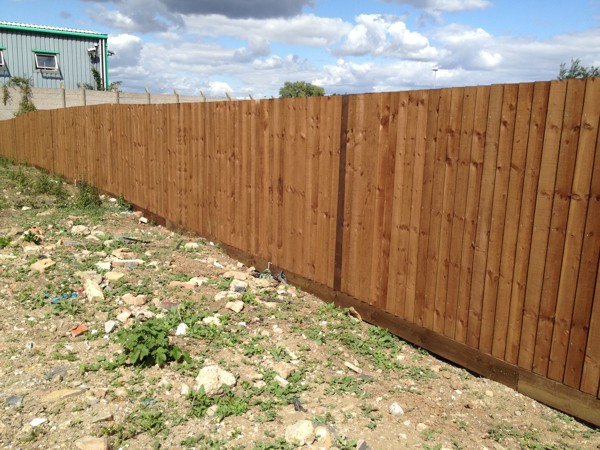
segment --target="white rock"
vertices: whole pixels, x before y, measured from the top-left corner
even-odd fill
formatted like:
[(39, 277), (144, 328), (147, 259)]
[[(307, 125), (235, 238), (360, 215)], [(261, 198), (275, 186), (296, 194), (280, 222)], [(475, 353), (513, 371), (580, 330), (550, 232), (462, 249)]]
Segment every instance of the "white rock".
[(189, 284), (199, 287), (205, 284), (208, 280), (207, 278), (203, 277), (193, 277), (188, 281), (188, 285)]
[(111, 262), (109, 261), (105, 262), (100, 262), (96, 263), (96, 267), (97, 267), (102, 270), (110, 271), (111, 267)]
[(183, 396), (187, 396), (190, 394), (191, 390), (190, 386), (184, 383), (181, 386), (181, 395)]
[(102, 437), (100, 438), (91, 436), (87, 436), (77, 440), (74, 444), (78, 450), (107, 450), (110, 448), (106, 437)]
[(403, 409), (398, 403), (394, 402), (389, 406), (388, 411), (392, 416), (399, 416), (404, 415), (404, 411)]
[(188, 326), (184, 323), (180, 323), (177, 327), (175, 334), (177, 336), (182, 336), (187, 334)]
[(71, 228), (70, 233), (74, 235), (82, 236), (86, 236), (90, 234), (90, 230), (87, 226), (83, 225), (76, 225)]
[(121, 297), (121, 298), (125, 304), (135, 306), (141, 306), (146, 304), (147, 303), (147, 299), (145, 295), (139, 295), (135, 296), (129, 293), (125, 294)]
[(218, 293), (214, 296), (214, 301), (229, 300), (237, 300), (241, 298), (242, 297), (242, 293), (236, 292), (228, 292), (222, 291)]
[(313, 424), (310, 420), (301, 420), (287, 427), (285, 433), (285, 439), (289, 444), (301, 446), (305, 445), (309, 445), (313, 443), (315, 439), (315, 432)]
[(113, 320), (112, 320), (105, 322), (104, 327), (105, 333), (108, 334), (112, 332), (115, 328), (117, 326), (117, 322)]
[(128, 310), (124, 310), (116, 316), (117, 320), (123, 323), (124, 323), (132, 316), (132, 312)]
[(227, 303), (225, 307), (225, 308), (235, 312), (238, 313), (242, 311), (244, 307), (244, 303), (240, 300), (235, 300), (237, 301), (232, 301)]
[(245, 282), (237, 279), (233, 279), (230, 285), (230, 291), (232, 292), (236, 292), (241, 293), (245, 292), (248, 286), (249, 285)]
[(237, 271), (228, 271), (223, 274), (224, 279), (225, 278), (232, 278), (238, 280), (244, 281), (248, 279), (248, 274), (243, 272)]
[(87, 279), (84, 284), (85, 295), (87, 299), (93, 302), (104, 301), (104, 295), (102, 290), (98, 284), (94, 281), (90, 279)]
[(202, 319), (203, 324), (212, 325), (219, 327), (222, 325), (219, 318), (215, 316), (210, 316)]
[(196, 389), (198, 390), (203, 386), (205, 394), (209, 397), (219, 394), (222, 390), (222, 384), (231, 387), (235, 386), (236, 382), (236, 378), (232, 373), (225, 370), (216, 365), (210, 365), (201, 369), (196, 379)]
[(199, 244), (195, 242), (189, 242), (184, 245), (184, 249), (187, 251), (193, 251), (199, 249)]
[(274, 379), (280, 386), (285, 388), (286, 387), (290, 384), (287, 380), (278, 375), (277, 374), (274, 378)]
[(32, 427), (36, 427), (41, 425), (46, 422), (47, 422), (47, 419), (45, 418), (34, 418), (30, 423), (30, 424)]

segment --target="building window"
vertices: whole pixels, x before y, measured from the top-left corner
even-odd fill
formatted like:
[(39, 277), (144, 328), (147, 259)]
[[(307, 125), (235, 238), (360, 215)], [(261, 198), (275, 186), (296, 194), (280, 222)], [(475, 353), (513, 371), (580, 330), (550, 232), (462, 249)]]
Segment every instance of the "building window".
[(4, 67), (5, 63), (4, 61), (3, 50), (4, 49), (0, 48), (0, 67)]
[(47, 53), (35, 52), (35, 57), (36, 69), (47, 70), (58, 70), (58, 65), (57, 54)]

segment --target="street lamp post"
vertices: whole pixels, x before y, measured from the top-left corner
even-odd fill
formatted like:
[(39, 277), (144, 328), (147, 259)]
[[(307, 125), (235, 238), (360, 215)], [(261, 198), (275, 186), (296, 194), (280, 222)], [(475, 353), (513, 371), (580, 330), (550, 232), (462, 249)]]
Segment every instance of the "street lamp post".
[(434, 75), (433, 80), (433, 87), (435, 90), (436, 86), (437, 73), (440, 67), (435, 66), (437, 67), (433, 67), (432, 70)]

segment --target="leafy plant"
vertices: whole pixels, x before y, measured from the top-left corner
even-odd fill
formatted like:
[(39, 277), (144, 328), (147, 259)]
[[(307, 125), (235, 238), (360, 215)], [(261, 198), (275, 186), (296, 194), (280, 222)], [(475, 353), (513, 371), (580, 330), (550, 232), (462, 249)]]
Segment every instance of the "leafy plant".
[(169, 342), (169, 325), (166, 321), (156, 318), (152, 318), (144, 322), (138, 322), (130, 329), (122, 329), (118, 331), (116, 341), (121, 344), (131, 364), (142, 367), (148, 367), (158, 364), (160, 367), (170, 361), (177, 361), (189, 360), (189, 354)]
[(579, 58), (575, 59), (571, 59), (571, 64), (569, 68), (566, 67), (566, 63), (562, 63), (560, 66), (559, 74), (557, 78), (560, 80), (576, 78), (581, 78), (596, 77), (600, 76), (600, 67), (591, 66), (587, 67), (582, 66)]
[(9, 87), (16, 87), (20, 92), (21, 96), (17, 110), (14, 114), (15, 117), (37, 110), (37, 109), (32, 100), (33, 97), (32, 82), (31, 78), (19, 77), (12, 77), (7, 83), (2, 86), (2, 90), (3, 104), (6, 105), (11, 98)]
[(41, 242), (41, 238), (37, 235), (30, 231), (27, 231), (27, 232), (23, 234), (23, 241), (26, 242), (35, 243), (33, 244), (39, 245)]
[(0, 249), (2, 249), (10, 245), (11, 240), (5, 237), (0, 237)]

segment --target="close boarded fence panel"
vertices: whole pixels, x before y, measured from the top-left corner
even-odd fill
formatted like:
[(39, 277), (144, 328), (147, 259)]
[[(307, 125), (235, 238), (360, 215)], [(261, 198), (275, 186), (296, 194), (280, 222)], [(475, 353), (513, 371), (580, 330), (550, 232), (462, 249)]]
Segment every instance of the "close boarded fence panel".
[(219, 241), (232, 252), (257, 265), (272, 262), (298, 284), (340, 304), (354, 307), (367, 319), (472, 370), (502, 382), (548, 404), (600, 426), (600, 139), (600, 79), (590, 79), (312, 98), (155, 105), (103, 105), (36, 112), (0, 123), (0, 154), (76, 180), (85, 180), (163, 219), (171, 226), (187, 229)]

